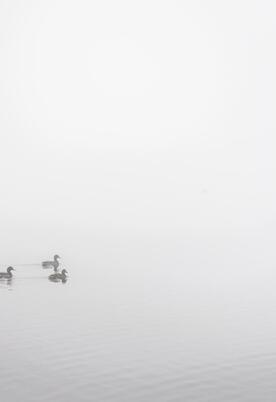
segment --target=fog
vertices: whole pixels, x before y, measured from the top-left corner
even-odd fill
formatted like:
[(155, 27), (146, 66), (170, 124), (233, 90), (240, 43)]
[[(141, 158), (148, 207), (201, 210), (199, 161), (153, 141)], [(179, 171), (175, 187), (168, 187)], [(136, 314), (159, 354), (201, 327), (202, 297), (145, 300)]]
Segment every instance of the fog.
[[(209, 332), (204, 326), (205, 319), (213, 329), (225, 306), (238, 316), (235, 329), (226, 326), (212, 338), (219, 348), (236, 331), (243, 347), (248, 346), (245, 334), (257, 325), (263, 326), (263, 334), (252, 338), (263, 346), (270, 330), (266, 317), (252, 318), (262, 298), (268, 295), (262, 307), (276, 306), (273, 296), (275, 261), (276, 188), (274, 183), (276, 168), (275, 111), (276, 107), (275, 4), (271, 1), (146, 1), (132, 2), (126, 1), (2, 0), (0, 7), (0, 105), (1, 249), (0, 266), (18, 265), (17, 275), (23, 281), (25, 273), (22, 264), (37, 264), (58, 252), (71, 275), (71, 285), (66, 284), (67, 303), (77, 303), (83, 292), (98, 292), (102, 288), (105, 299), (102, 314), (114, 303), (112, 287), (122, 286), (124, 303), (132, 305), (135, 292), (143, 289), (162, 304), (151, 309), (153, 319), (164, 308), (164, 327), (174, 329), (169, 317), (181, 317), (181, 306), (191, 303), (186, 324), (190, 325), (189, 317), (199, 312), (193, 303), (206, 303), (206, 319), (199, 313), (198, 329), (203, 339)], [(123, 394), (108, 398), (107, 394), (99, 393), (97, 401), (107, 400), (134, 401), (134, 396)], [(83, 276), (99, 284), (76, 288), (73, 297), (69, 289)], [(17, 315), (18, 298), (6, 323), (7, 334), (12, 327), (9, 320)], [(25, 302), (25, 309), (38, 313), (31, 295)], [(239, 315), (245, 308), (242, 301), (246, 293), (250, 318)], [(137, 396), (139, 401), (155, 400), (155, 394)], [(137, 314), (146, 314), (147, 305), (133, 307)], [(205, 400), (200, 392), (194, 392), (192, 401)], [(81, 301), (85, 307), (92, 303), (91, 295)], [(193, 326), (186, 348), (197, 331)], [(159, 294), (168, 286), (172, 293)], [(126, 312), (127, 320), (132, 323), (131, 314)], [(34, 315), (25, 319), (31, 325)], [(100, 280), (107, 280), (107, 290)], [(166, 300), (171, 312), (166, 314)], [(166, 351), (170, 356), (170, 340)], [(188, 395), (180, 391), (180, 399)], [(272, 394), (266, 400), (275, 400)], [(37, 267), (39, 275), (45, 274)]]

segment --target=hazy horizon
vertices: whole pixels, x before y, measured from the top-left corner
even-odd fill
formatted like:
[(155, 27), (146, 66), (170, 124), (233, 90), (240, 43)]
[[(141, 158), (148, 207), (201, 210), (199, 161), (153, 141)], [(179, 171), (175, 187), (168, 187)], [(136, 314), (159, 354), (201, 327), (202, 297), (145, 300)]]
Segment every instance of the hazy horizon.
[[(150, 1), (130, 2), (125, 1), (3, 0), (0, 5), (0, 109), (1, 241), (0, 272), (10, 265), (17, 267), (12, 284), (0, 283), (2, 307), (0, 385), (5, 402), (91, 401), (126, 402), (216, 401), (233, 402), (274, 401), (275, 342), (274, 313), (276, 194), (275, 124), (276, 58), (274, 50), (276, 4), (271, 1)], [(56, 254), (60, 254), (62, 266), (67, 268), (70, 278), (66, 284), (50, 283), (47, 278), (50, 272), (42, 269), (40, 263)]]

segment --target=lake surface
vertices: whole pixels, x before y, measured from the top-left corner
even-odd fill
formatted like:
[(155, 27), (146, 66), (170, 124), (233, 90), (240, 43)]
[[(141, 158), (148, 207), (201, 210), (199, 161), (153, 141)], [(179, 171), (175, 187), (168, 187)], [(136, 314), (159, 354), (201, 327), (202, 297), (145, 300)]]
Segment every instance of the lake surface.
[[(252, 258), (245, 260), (246, 250), (239, 255), (239, 265), (236, 254), (222, 260), (224, 250), (221, 242), (218, 250), (208, 254), (208, 247), (201, 244), (201, 253), (184, 249), (183, 254), (189, 254), (188, 265), (175, 252), (179, 246), (166, 243), (159, 239), (159, 243), (153, 240), (137, 242), (133, 250), (129, 239), (128, 250), (107, 248), (106, 253), (95, 250), (96, 258), (92, 258), (93, 250), (82, 251), (81, 258), (66, 259), (66, 251), (64, 247), (62, 264), (69, 270), (70, 277), (66, 283), (53, 283), (48, 280), (49, 270), (43, 270), (35, 260), (15, 265), (17, 270), (11, 283), (2, 281), (0, 285), (1, 315), (0, 374), (1, 400), (7, 402), (85, 401), (134, 402), (208, 401), (215, 402), (275, 401), (276, 395), (275, 377), (276, 373), (276, 297), (273, 270), (257, 261), (254, 266), (252, 262), (257, 252), (252, 251)], [(68, 256), (73, 254), (68, 248)]]

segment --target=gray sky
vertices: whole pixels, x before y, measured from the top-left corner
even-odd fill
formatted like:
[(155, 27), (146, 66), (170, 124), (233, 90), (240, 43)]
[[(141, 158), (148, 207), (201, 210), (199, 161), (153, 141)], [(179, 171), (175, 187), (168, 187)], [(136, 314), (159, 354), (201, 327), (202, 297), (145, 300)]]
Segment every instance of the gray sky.
[(0, 122), (1, 144), (0, 152), (1, 186), (0, 209), (3, 225), (2, 246), (13, 235), (18, 240), (23, 234), (27, 225), (33, 222), (42, 228), (55, 222), (59, 225), (69, 223), (84, 226), (95, 234), (100, 232), (119, 233), (126, 232), (140, 234), (199, 236), (207, 234), (264, 232), (275, 233), (276, 192), (275, 187), (275, 95), (276, 91), (275, 22), (276, 7), (274, 1), (138, 1), (28, 1), (2, 0), (0, 7), (1, 54), (0, 67)]

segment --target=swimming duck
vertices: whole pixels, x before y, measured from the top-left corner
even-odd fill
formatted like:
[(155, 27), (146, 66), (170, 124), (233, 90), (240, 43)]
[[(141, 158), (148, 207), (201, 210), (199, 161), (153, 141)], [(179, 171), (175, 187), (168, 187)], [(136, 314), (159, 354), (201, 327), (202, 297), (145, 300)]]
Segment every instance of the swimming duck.
[(12, 277), (13, 276), (11, 271), (13, 270), (14, 271), (16, 270), (12, 267), (10, 265), (7, 269), (7, 272), (0, 272), (0, 279), (11, 279)]
[(65, 275), (69, 272), (65, 269), (64, 269), (60, 272), (62, 273), (57, 273), (57, 272), (53, 274), (52, 274), (47, 278), (52, 281), (57, 281), (55, 282), (62, 280), (62, 281), (66, 281), (67, 277), (67, 275)]
[(54, 255), (54, 260), (52, 261), (46, 261), (42, 262), (42, 267), (46, 269), (53, 268), (54, 268), (55, 273), (56, 272), (58, 271), (59, 263), (58, 259), (60, 258), (59, 255)]

